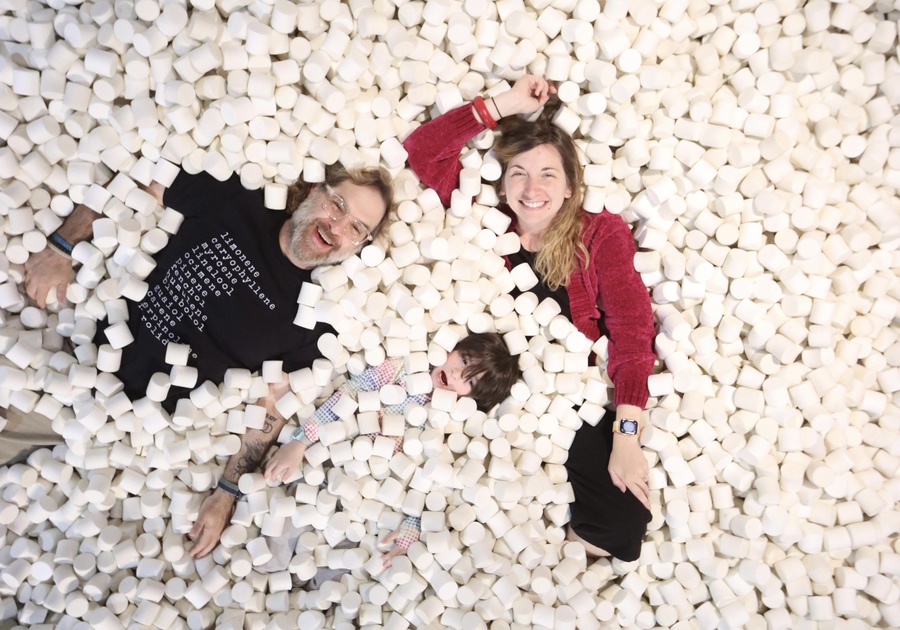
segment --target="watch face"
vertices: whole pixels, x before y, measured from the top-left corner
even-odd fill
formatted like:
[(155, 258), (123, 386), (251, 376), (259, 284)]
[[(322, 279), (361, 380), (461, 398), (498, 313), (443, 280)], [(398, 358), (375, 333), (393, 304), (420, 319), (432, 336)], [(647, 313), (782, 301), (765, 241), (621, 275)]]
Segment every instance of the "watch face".
[(637, 433), (638, 425), (637, 421), (631, 420), (623, 419), (620, 424), (620, 432), (625, 434), (636, 435)]

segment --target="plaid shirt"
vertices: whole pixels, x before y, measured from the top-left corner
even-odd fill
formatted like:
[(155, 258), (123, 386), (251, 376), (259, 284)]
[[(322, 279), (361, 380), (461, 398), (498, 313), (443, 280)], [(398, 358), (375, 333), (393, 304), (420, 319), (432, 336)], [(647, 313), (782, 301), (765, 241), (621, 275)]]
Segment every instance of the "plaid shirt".
[(419, 540), (421, 531), (421, 517), (407, 516), (401, 524), (399, 533), (395, 541), (395, 546), (405, 551), (414, 543)]
[[(376, 366), (369, 366), (361, 373), (353, 376), (336, 390), (315, 412), (311, 418), (301, 421), (300, 425), (292, 434), (292, 438), (311, 444), (319, 441), (318, 428), (323, 425), (340, 419), (332, 410), (343, 395), (350, 395), (355, 398), (358, 393), (376, 391), (389, 384), (395, 384), (405, 387), (407, 375), (403, 358), (391, 358)], [(423, 405), (431, 399), (431, 393), (416, 395), (407, 395), (406, 399), (399, 404), (383, 406), (384, 411), (390, 414), (402, 415), (407, 405), (412, 402)], [(397, 438), (397, 443), (393, 452), (398, 452), (402, 446), (402, 438)], [(369, 434), (373, 439), (380, 434)]]

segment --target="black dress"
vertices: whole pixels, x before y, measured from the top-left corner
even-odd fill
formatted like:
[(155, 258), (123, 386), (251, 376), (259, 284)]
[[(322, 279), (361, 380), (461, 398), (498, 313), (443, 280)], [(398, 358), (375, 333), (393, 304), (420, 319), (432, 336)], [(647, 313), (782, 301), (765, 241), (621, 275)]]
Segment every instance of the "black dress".
[[(630, 491), (622, 492), (613, 484), (608, 468), (613, 442), (612, 425), (616, 415), (614, 410), (608, 409), (595, 427), (585, 423), (576, 433), (565, 464), (574, 493), (574, 500), (570, 505), (570, 525), (575, 533), (589, 543), (604, 550), (614, 557), (624, 561), (633, 561), (639, 558), (643, 539), (652, 515)], [(561, 307), (561, 314), (571, 319), (568, 295), (564, 287), (552, 291), (537, 272), (534, 264), (535, 254), (522, 249), (506, 258), (513, 267), (526, 262), (541, 280), (539, 284), (530, 290), (540, 301), (548, 297), (553, 298)], [(514, 290), (511, 294), (515, 297), (521, 292)]]

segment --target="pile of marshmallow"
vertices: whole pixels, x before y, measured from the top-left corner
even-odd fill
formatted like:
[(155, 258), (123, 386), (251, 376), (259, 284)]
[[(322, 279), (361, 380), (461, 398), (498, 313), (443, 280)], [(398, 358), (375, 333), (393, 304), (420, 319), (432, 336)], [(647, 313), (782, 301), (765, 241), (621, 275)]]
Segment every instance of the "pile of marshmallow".
[[(264, 2), (5, 2), (0, 20), (0, 404), (50, 417), (67, 442), (0, 471), (0, 619), (65, 628), (354, 628), (730, 628), (897, 627), (900, 623), (900, 481), (900, 312), (900, 63), (897, 56), (899, 7), (892, 2), (760, 1), (710, 5), (686, 0), (499, 0)], [(179, 167), (264, 189), (267, 206), (282, 209), (293, 180), (322, 181), (325, 165), (338, 161), (350, 167), (382, 164), (394, 174), (400, 206), (384, 246), (370, 246), (341, 265), (319, 271), (300, 296), (296, 324), (333, 323), (314, 368), (293, 373), (279, 411), (303, 418), (348, 375), (390, 357), (405, 357), (414, 388), (466, 332), (501, 331), (525, 372), (508, 400), (488, 416), (446, 390), (385, 431), (405, 435), (404, 450), (394, 456), (363, 435), (378, 402), (364, 398), (311, 449), (295, 484), (269, 486), (258, 473), (240, 479), (246, 494), (215, 552), (198, 561), (187, 555), (185, 535), (243, 431), (262, 421), (254, 400), (280, 377), (280, 366), (268, 363), (259, 374), (230, 369), (223, 384), (203, 383), (169, 416), (155, 403), (171, 375), (153, 380), (144, 399), (127, 400), (112, 372), (125, 334), (126, 299), (141, 300), (153, 259), (181, 222), (133, 183), (170, 182)], [(575, 137), (585, 157), (586, 210), (619, 212), (635, 227), (636, 267), (651, 292), (660, 333), (642, 444), (651, 464), (653, 517), (639, 562), (589, 561), (580, 546), (563, 540), (572, 493), (563, 464), (576, 428), (598, 420), (610, 398), (605, 339), (593, 344), (559, 314), (559, 305), (528, 293), (534, 274), (506, 270), (502, 256), (519, 248), (490, 184), (500, 175), (487, 131), (464, 152), (460, 189), (448, 209), (406, 169), (402, 141), (417, 124), (482, 94), (497, 94), (527, 71), (555, 81), (563, 105), (553, 121)], [(77, 275), (65, 303), (37, 310), (24, 295), (22, 266), (79, 202), (105, 215), (75, 253)], [(376, 543), (408, 514), (422, 514), (422, 538), (385, 570)], [(120, 321), (117, 347), (91, 344), (97, 321)], [(173, 347), (170, 359), (176, 376), (184, 349)], [(325, 568), (342, 578), (313, 580)]]

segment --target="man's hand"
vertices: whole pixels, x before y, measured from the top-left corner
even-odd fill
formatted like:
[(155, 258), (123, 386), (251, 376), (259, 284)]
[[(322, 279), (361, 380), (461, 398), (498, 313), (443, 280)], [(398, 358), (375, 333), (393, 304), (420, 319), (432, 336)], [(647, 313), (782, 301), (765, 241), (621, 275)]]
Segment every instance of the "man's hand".
[(198, 517), (188, 535), (195, 542), (189, 553), (193, 558), (200, 558), (206, 555), (216, 547), (223, 531), (230, 521), (236, 500), (234, 496), (221, 489), (216, 489), (211, 495), (204, 500), (199, 511)]
[(62, 305), (65, 301), (67, 286), (71, 280), (73, 271), (72, 262), (48, 245), (42, 251), (32, 254), (24, 264), (26, 293), (36, 302), (38, 307), (45, 308), (49, 291), (55, 288), (58, 303)]
[(548, 100), (551, 94), (556, 93), (556, 88), (543, 77), (532, 75), (525, 75), (516, 81), (511, 89), (493, 98), (495, 108), (499, 110), (503, 117), (515, 114), (530, 114), (541, 108)]
[[(275, 393), (283, 389), (289, 388), (289, 384), (270, 385), (270, 395), (258, 400), (257, 404), (266, 408), (266, 417), (263, 429), (249, 429), (241, 438), (241, 449), (229, 458), (222, 476), (236, 484), (242, 474), (255, 472), (286, 422), (275, 409)], [(194, 557), (202, 557), (211, 551), (217, 544), (223, 531), (230, 519), (236, 498), (222, 489), (217, 489), (202, 503), (196, 523), (188, 534), (195, 543), (189, 554)]]
[(649, 467), (636, 436), (624, 435), (614, 435), (612, 452), (610, 456), (608, 468), (613, 484), (623, 492), (630, 490), (649, 511), (650, 509), (648, 479)]
[(297, 470), (302, 463), (307, 446), (298, 440), (293, 440), (282, 445), (268, 461), (265, 468), (264, 477), (269, 481), (283, 481)]

